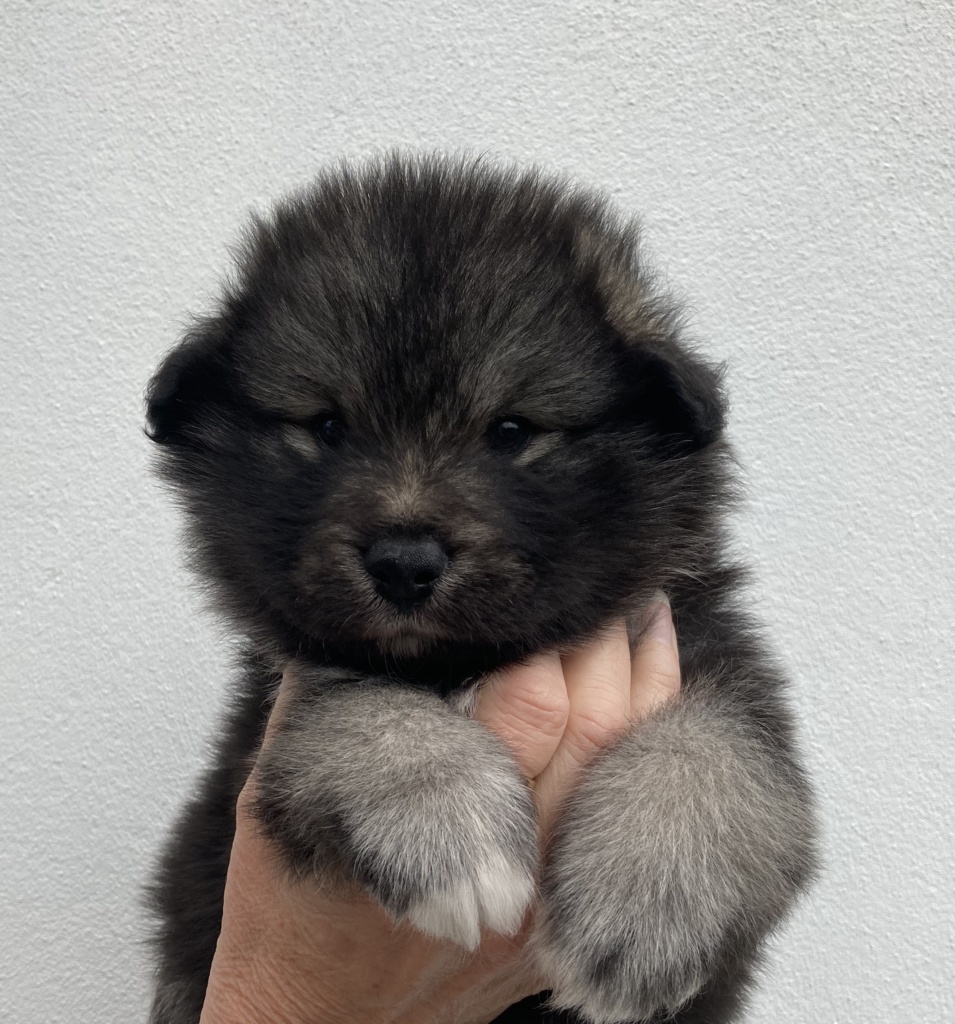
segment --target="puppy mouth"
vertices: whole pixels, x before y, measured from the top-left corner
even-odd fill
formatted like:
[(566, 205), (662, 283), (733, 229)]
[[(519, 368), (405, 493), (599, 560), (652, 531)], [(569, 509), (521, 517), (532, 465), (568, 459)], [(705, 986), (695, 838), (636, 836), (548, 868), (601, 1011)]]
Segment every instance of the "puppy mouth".
[(367, 601), (365, 632), (371, 638), (398, 636), (417, 636), (421, 638), (441, 638), (445, 635), (444, 620), (446, 611), (445, 588), (443, 587), (423, 600), (413, 601), (398, 601), (384, 597), (374, 587), (368, 594), (368, 588), (364, 588)]

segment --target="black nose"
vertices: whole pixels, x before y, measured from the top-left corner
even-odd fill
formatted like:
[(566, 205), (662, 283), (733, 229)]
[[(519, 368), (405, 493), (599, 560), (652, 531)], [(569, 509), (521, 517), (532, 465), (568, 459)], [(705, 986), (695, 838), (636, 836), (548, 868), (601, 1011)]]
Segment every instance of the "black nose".
[(379, 594), (404, 610), (427, 599), (447, 566), (449, 559), (442, 545), (432, 538), (401, 537), (378, 540), (370, 547), (364, 557), (364, 567), (374, 581)]

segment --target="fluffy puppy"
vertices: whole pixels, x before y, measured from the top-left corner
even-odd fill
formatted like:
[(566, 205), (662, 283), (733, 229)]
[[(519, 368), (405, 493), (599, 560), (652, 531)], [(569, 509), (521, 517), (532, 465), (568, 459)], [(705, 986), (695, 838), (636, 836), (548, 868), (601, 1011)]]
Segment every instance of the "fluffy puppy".
[[(172, 836), (153, 891), (161, 922), (154, 1024), (197, 1022), (218, 931), (235, 804), (283, 666), (295, 658), (306, 684), (263, 764), (259, 817), (291, 868), (328, 879), (355, 877), (395, 916), (470, 947), (483, 928), (513, 932), (533, 898), (543, 901), (536, 947), (553, 985), (552, 995), (512, 1008), (506, 1020), (723, 1022), (734, 1019), (762, 939), (784, 915), (812, 870), (813, 827), (809, 792), (794, 750), (780, 674), (739, 601), (740, 568), (727, 559), (721, 522), (731, 494), (731, 461), (723, 434), (724, 404), (717, 372), (680, 343), (674, 312), (653, 289), (638, 254), (635, 226), (618, 218), (600, 198), (532, 173), (500, 171), (480, 162), (394, 159), (329, 173), (253, 226), (226, 294), (164, 361), (148, 390), (148, 421), (161, 469), (185, 506), (195, 565), (248, 645), (246, 659), (214, 762)], [(595, 759), (569, 805), (545, 863), (539, 863), (531, 797), (508, 751), (459, 708), (484, 673), (548, 648), (569, 648), (623, 615), (636, 620), (657, 588), (670, 596), (681, 647), (684, 693)]]

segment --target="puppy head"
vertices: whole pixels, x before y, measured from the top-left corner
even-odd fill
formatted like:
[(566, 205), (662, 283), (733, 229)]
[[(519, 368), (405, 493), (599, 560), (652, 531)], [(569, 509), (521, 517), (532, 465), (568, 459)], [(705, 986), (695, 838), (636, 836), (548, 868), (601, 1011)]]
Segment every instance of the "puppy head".
[(649, 591), (697, 569), (706, 554), (720, 482), (722, 403), (716, 374), (677, 343), (674, 317), (653, 293), (637, 260), (634, 228), (618, 222), (601, 201), (530, 173), (503, 173), (478, 164), (395, 160), (329, 175), (253, 226), (236, 277), (216, 312), (198, 323), (160, 368), (148, 391), (149, 432), (160, 447), (162, 471), (185, 499), (199, 568), (213, 583), (225, 609), (252, 635), (289, 652), (309, 644), (369, 648), (400, 659), (468, 648), (507, 656), (587, 635)]

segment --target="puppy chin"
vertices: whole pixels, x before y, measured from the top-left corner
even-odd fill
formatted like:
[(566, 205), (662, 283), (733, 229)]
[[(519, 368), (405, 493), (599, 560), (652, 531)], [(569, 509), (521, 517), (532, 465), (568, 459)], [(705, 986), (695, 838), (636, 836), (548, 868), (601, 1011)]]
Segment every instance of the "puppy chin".
[(389, 615), (387, 621), (377, 623), (375, 628), (366, 633), (366, 638), (373, 641), (382, 653), (396, 658), (409, 659), (421, 657), (447, 637), (443, 632), (419, 613), (412, 616), (401, 614)]
[(383, 651), (397, 658), (411, 659), (420, 657), (426, 650), (434, 645), (434, 639), (424, 637), (419, 634), (411, 633), (399, 634), (387, 639), (378, 639), (378, 645)]

